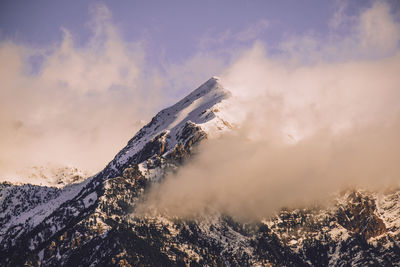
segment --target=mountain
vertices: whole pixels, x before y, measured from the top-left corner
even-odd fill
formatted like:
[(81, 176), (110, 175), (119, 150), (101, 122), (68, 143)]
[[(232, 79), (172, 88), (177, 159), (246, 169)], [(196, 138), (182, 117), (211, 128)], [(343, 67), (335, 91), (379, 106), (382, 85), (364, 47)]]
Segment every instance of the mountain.
[(128, 143), (101, 172), (79, 183), (72, 183), (60, 188), (26, 184), (16, 185), (7, 182), (0, 184), (0, 266), (209, 266), (341, 266), (345, 265), (364, 266), (400, 266), (400, 189), (381, 193), (353, 190), (337, 195), (336, 204), (329, 208), (313, 207), (301, 209), (282, 209), (274, 217), (249, 223), (240, 222), (224, 214), (215, 213), (204, 217), (191, 219), (173, 218), (162, 215), (135, 216), (134, 210), (153, 184), (165, 179), (167, 173), (175, 170), (190, 160), (195, 147), (208, 138), (214, 138), (234, 128), (236, 123), (227, 110), (232, 103), (230, 92), (224, 88), (218, 78), (214, 77), (174, 105), (161, 111), (131, 139)]

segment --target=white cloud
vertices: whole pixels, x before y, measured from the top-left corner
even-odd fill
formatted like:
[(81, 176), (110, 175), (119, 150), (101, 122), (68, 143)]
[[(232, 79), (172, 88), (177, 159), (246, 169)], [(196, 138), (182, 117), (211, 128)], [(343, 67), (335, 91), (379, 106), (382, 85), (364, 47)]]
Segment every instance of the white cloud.
[(361, 15), (358, 27), (359, 27), (360, 36), (361, 44), (361, 49), (371, 52), (377, 50), (382, 51), (386, 51), (387, 54), (392, 53), (397, 50), (400, 44), (400, 28), (398, 23), (394, 21), (392, 16), (390, 12), (389, 6), (383, 2), (376, 2), (371, 8), (367, 10)]
[[(332, 194), (350, 185), (374, 190), (384, 188), (389, 185), (398, 185), (400, 181), (400, 141), (398, 137), (400, 132), (400, 74), (400, 49), (395, 46), (388, 46), (394, 50), (387, 53), (386, 42), (393, 43), (398, 37), (390, 38), (385, 34), (373, 38), (366, 33), (379, 31), (383, 24), (389, 32), (396, 33), (399, 26), (386, 7), (382, 8), (381, 4), (375, 4), (357, 17), (357, 36), (346, 36), (329, 42), (308, 36), (311, 43), (299, 43), (307, 48), (280, 55), (269, 55), (262, 43), (258, 42), (221, 74), (222, 82), (239, 100), (231, 110), (239, 115), (247, 115), (239, 129), (231, 134), (217, 140), (208, 140), (199, 149), (189, 163), (170, 175), (159, 185), (153, 187), (146, 202), (139, 208), (139, 212), (153, 211), (166, 213), (173, 216), (192, 216), (216, 210), (246, 220), (268, 216), (284, 206), (295, 207), (317, 202), (322, 204)], [(299, 60), (299, 56), (320, 56), (322, 51), (329, 51), (331, 57), (320, 57), (314, 61)], [(349, 42), (353, 50), (371, 54), (353, 54), (343, 50)], [(365, 49), (364, 42), (371, 44)]]
[[(161, 85), (157, 84), (156, 77), (143, 77), (144, 53), (140, 43), (131, 43), (124, 41), (113, 23), (110, 11), (103, 5), (94, 5), (91, 9), (92, 19), (88, 25), (92, 33), (87, 43), (77, 46), (73, 34), (66, 29), (62, 29), (62, 41), (45, 48), (36, 49), (26, 45), (19, 45), (11, 41), (1, 41), (0, 46), (0, 78), (2, 82), (0, 94), (0, 176), (8, 178), (20, 169), (30, 165), (52, 163), (69, 164), (92, 171), (99, 171), (127, 141), (141, 125), (140, 119), (149, 119), (150, 114), (159, 107), (162, 100)], [(32, 66), (32, 60), (40, 61)]]
[(384, 2), (377, 1), (373, 3), (371, 7), (362, 11), (358, 16), (354, 15), (351, 16), (346, 14), (347, 5), (340, 1), (338, 10), (334, 15), (330, 23), (331, 28), (330, 32), (327, 36), (323, 36), (311, 33), (292, 36), (280, 44), (280, 48), (281, 52), (293, 61), (313, 63), (326, 60), (337, 61), (378, 58), (393, 55), (398, 50), (400, 43), (399, 23), (392, 14), (388, 4)]

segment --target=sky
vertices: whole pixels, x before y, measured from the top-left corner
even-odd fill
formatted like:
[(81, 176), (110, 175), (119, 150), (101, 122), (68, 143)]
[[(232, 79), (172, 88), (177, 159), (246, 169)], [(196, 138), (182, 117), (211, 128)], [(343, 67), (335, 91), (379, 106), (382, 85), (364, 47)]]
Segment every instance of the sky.
[[(331, 31), (335, 14), (339, 11), (348, 16), (355, 15), (371, 5), (372, 1), (325, 1), (309, 0), (302, 2), (285, 0), (283, 1), (204, 1), (200, 2), (192, 1), (172, 1), (168, 2), (154, 1), (2, 1), (1, 6), (0, 27), (1, 39), (5, 40), (10, 39), (20, 44), (25, 44), (35, 47), (45, 47), (63, 41), (62, 29), (67, 29), (74, 37), (75, 46), (85, 46), (89, 40), (92, 33), (90, 22), (96, 12), (96, 6), (101, 5), (108, 9), (112, 17), (109, 21), (114, 24), (124, 42), (138, 42), (142, 44), (145, 52), (147, 69), (157, 68), (161, 72), (171, 64), (181, 65), (200, 53), (207, 54), (212, 51), (219, 51), (228, 61), (236, 51), (248, 47), (256, 40), (263, 41), (269, 45), (271, 51), (278, 52), (280, 43), (291, 36), (301, 35), (305, 34), (327, 39)], [(389, 2), (393, 13), (399, 14), (400, 5), (397, 0)], [(345, 26), (341, 31), (346, 32)]]
[[(234, 87), (250, 77), (231, 73), (248, 73), (241, 68), (256, 65), (254, 74), (271, 67), (263, 62), (254, 63), (258, 57), (294, 67), (305, 67), (334, 64), (384, 60), (396, 55), (399, 45), (400, 1), (392, 1), (279, 1), (39, 1), (0, 1), (0, 76), (3, 83), (0, 90), (0, 176), (9, 178), (22, 175), (19, 171), (25, 167), (50, 163), (73, 165), (93, 173), (100, 170), (152, 116), (162, 108), (172, 104), (193, 90), (213, 75), (222, 75)], [(264, 84), (264, 79), (250, 78)], [(258, 87), (250, 83), (247, 88)], [(239, 92), (244, 95), (253, 90)], [(279, 77), (288, 78), (280, 72)]]

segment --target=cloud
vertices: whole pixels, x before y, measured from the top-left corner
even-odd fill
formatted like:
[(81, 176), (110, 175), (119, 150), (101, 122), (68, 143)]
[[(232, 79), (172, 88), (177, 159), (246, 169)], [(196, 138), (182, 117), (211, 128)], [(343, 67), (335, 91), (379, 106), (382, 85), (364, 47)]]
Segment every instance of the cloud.
[[(270, 216), (282, 207), (299, 208), (310, 205), (327, 203), (332, 194), (348, 186), (355, 186), (370, 189), (380, 189), (399, 181), (400, 168), (398, 162), (400, 143), (397, 137), (400, 129), (398, 121), (390, 126), (372, 125), (340, 136), (321, 131), (311, 137), (302, 139), (293, 146), (273, 138), (261, 141), (250, 141), (242, 136), (229, 136), (219, 140), (210, 140), (201, 146), (192, 161), (174, 175), (167, 176), (163, 183), (153, 186), (144, 205), (139, 207), (139, 214), (150, 210), (180, 217), (191, 217), (217, 211), (245, 220), (257, 219)], [(267, 138), (272, 137), (266, 131)]]
[[(394, 44), (397, 37), (377, 37), (378, 43), (371, 41), (368, 32), (377, 32), (384, 25), (393, 33), (397, 32), (399, 26), (385, 5), (379, 2), (360, 14), (354, 27), (357, 34), (326, 42), (317, 38), (311, 38), (312, 46), (278, 55), (269, 55), (264, 45), (259, 41), (221, 74), (222, 82), (237, 100), (230, 111), (239, 115), (246, 114), (240, 128), (220, 139), (207, 141), (199, 147), (191, 161), (178, 170), (176, 174), (170, 174), (159, 184), (153, 187), (143, 205), (139, 207), (137, 212), (159, 212), (174, 216), (195, 216), (204, 213), (218, 211), (246, 220), (268, 216), (284, 206), (295, 207), (327, 201), (330, 195), (348, 186), (378, 189), (400, 183), (400, 169), (398, 162), (400, 155), (400, 116), (399, 91), (400, 50), (398, 46), (390, 46), (393, 51), (387, 51), (387, 40)], [(355, 56), (342, 50), (347, 48), (346, 42), (352, 46), (354, 51), (362, 50), (374, 54), (359, 54)], [(304, 57), (319, 55), (323, 50), (333, 54), (328, 57), (320, 57), (316, 60), (300, 60)], [(366, 49), (364, 43), (372, 43)]]
[(400, 28), (398, 22), (395, 22), (391, 16), (389, 6), (383, 2), (376, 2), (373, 7), (367, 10), (361, 15), (358, 27), (359, 27), (360, 36), (361, 42), (361, 48), (364, 50), (369, 51), (373, 50), (386, 51), (386, 53), (390, 53), (397, 50), (400, 43)]
[[(355, 122), (360, 123), (366, 123), (370, 121), (384, 120), (400, 109), (395, 100), (400, 96), (397, 86), (399, 79), (396, 73), (399, 68), (399, 53), (394, 54), (391, 58), (365, 61), (323, 62), (312, 65), (302, 64), (293, 64), (285, 59), (272, 58), (267, 55), (263, 46), (258, 43), (252, 49), (245, 53), (241, 59), (236, 62), (222, 75), (224, 83), (235, 95), (242, 99), (252, 107), (254, 113), (266, 106), (274, 107), (278, 104), (281, 113), (285, 120), (285, 126), (302, 135), (307, 135), (316, 129), (330, 127), (334, 132), (349, 127)], [(257, 106), (249, 103), (261, 103)], [(262, 99), (262, 103), (257, 99)]]
[(393, 55), (398, 49), (400, 40), (399, 23), (393, 15), (388, 4), (382, 1), (375, 1), (370, 8), (363, 10), (357, 15), (346, 15), (347, 5), (339, 1), (338, 9), (329, 23), (331, 27), (329, 36), (322, 36), (312, 33), (291, 36), (281, 43), (279, 48), (282, 53), (292, 60), (313, 63), (320, 61), (334, 61), (355, 60), (379, 58)]
[(28, 45), (17, 44), (11, 40), (0, 41), (0, 78), (2, 82), (0, 94), (0, 175), (3, 179), (15, 177), (15, 171), (31, 165), (42, 165), (48, 162), (73, 165), (94, 172), (100, 170), (125, 143), (141, 125), (140, 119), (146, 119), (161, 105), (163, 93), (155, 76), (144, 76), (142, 71), (144, 64), (144, 50), (140, 42), (132, 43), (125, 41), (113, 23), (111, 13), (105, 5), (93, 5), (90, 11), (91, 19), (88, 25), (92, 35), (84, 45), (77, 45), (74, 34), (62, 28), (62, 40), (47, 47), (35, 48)]

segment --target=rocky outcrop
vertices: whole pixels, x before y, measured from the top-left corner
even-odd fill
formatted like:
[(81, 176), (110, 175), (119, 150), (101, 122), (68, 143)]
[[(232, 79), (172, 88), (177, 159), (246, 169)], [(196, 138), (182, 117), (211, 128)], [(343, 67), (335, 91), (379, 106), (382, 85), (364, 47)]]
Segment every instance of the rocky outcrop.
[(177, 133), (176, 138), (182, 141), (175, 146), (174, 149), (165, 156), (169, 163), (178, 164), (183, 164), (185, 160), (187, 160), (190, 156), (193, 148), (202, 140), (207, 138), (207, 134), (197, 125), (191, 122), (187, 122), (184, 126), (181, 131)]
[(379, 236), (387, 232), (386, 227), (382, 219), (378, 217), (375, 200), (370, 194), (353, 191), (348, 193), (346, 197), (346, 201), (342, 204), (338, 205), (337, 214), (336, 214), (338, 222), (341, 225), (345, 228), (352, 234), (360, 235), (363, 239), (368, 240), (369, 238)]
[(143, 147), (143, 149), (138, 153), (136, 159), (134, 160), (138, 163), (142, 162), (154, 156), (159, 156), (166, 152), (167, 147), (166, 142), (166, 138), (168, 135), (168, 131), (167, 133), (166, 131), (161, 133), (155, 137)]

